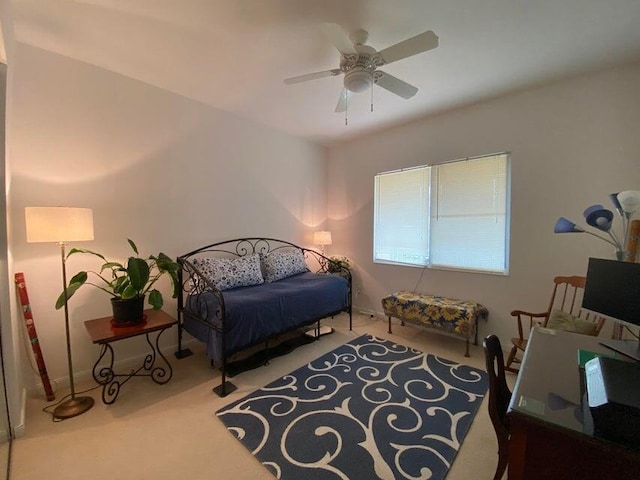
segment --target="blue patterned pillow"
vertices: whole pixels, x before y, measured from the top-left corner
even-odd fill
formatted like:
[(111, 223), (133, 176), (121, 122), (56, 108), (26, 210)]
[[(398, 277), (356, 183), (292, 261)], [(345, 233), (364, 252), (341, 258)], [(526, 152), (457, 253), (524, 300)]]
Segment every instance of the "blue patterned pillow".
[(300, 273), (308, 271), (307, 265), (301, 250), (292, 250), (288, 251), (271, 252), (263, 257), (263, 263), (265, 271), (265, 281), (272, 282)]
[(227, 290), (244, 286), (261, 285), (264, 281), (261, 270), (260, 259), (259, 254), (254, 254), (231, 259), (229, 258), (208, 258), (194, 259), (193, 264), (218, 290)]

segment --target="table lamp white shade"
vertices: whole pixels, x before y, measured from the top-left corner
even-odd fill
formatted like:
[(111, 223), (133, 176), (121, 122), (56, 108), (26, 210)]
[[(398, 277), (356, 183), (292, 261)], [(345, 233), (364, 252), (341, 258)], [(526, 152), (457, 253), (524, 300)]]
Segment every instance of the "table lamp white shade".
[(314, 245), (319, 245), (323, 246), (332, 244), (332, 240), (331, 233), (330, 231), (315, 231), (314, 234), (313, 241)]
[(94, 239), (93, 226), (93, 214), (92, 209), (86, 208), (62, 207), (25, 207), (26, 235), (28, 243), (51, 242), (58, 243), (76, 241), (88, 241)]

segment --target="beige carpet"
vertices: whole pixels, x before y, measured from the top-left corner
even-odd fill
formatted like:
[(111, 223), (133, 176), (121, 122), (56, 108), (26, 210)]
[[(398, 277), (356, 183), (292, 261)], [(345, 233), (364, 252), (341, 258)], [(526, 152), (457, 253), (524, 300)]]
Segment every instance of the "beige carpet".
[[(56, 423), (41, 410), (47, 403), (41, 398), (29, 398), (27, 408), (26, 435), (14, 442), (11, 480), (55, 479), (156, 480), (170, 479), (207, 480), (230, 479), (274, 480), (270, 474), (226, 429), (214, 414), (216, 410), (346, 342), (367, 332), (391, 340), (468, 365), (485, 368), (482, 346), (471, 347), (471, 358), (464, 358), (464, 341), (406, 326), (394, 325), (394, 335), (388, 335), (386, 320), (354, 314), (354, 331), (348, 331), (348, 317), (343, 315), (323, 322), (336, 328), (336, 332), (273, 361), (268, 366), (244, 373), (233, 379), (239, 390), (225, 398), (218, 398), (210, 389), (219, 384), (219, 372), (211, 369), (200, 344), (191, 344), (194, 355), (186, 359), (176, 360), (172, 352), (165, 351), (174, 369), (172, 381), (161, 387), (147, 378), (135, 378), (124, 385), (115, 404), (108, 406), (102, 404), (99, 390), (91, 391), (96, 403), (92, 410), (79, 417)], [(450, 470), (446, 480), (493, 479), (497, 460), (497, 442), (487, 413), (486, 398)], [(77, 390), (92, 387), (87, 384), (78, 386)], [(509, 374), (511, 384), (515, 376)]]

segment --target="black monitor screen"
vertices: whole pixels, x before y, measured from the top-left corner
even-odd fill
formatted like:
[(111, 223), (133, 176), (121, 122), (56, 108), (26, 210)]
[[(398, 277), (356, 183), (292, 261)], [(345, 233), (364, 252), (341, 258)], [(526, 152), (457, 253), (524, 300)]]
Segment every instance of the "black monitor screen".
[(620, 261), (590, 258), (589, 261), (582, 307), (587, 310), (600, 314), (607, 317), (634, 325), (640, 325), (640, 263), (624, 262)]

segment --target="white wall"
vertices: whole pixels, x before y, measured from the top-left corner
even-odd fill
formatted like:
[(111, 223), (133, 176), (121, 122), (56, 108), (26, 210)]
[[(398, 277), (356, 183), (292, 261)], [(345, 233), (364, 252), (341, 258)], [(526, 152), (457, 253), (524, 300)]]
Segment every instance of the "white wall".
[[(214, 241), (245, 236), (270, 236), (310, 245), (313, 230), (326, 219), (326, 167), (323, 149), (185, 98), (111, 72), (19, 43), (12, 58), (13, 86), (9, 93), (10, 115), (7, 126), (8, 155), (11, 161), (10, 224), (13, 231), (10, 247), (14, 256), (15, 271), (24, 271), (34, 315), (50, 378), (59, 379), (67, 377), (63, 313), (52, 308), (62, 287), (59, 250), (56, 244), (26, 244), (23, 207), (66, 205), (93, 208), (95, 241), (76, 245), (102, 252), (109, 258), (123, 260), (130, 254), (126, 238), (132, 238), (145, 255), (163, 251), (173, 257)], [(74, 371), (87, 375), (98, 355), (98, 347), (91, 343), (82, 323), (88, 319), (110, 315), (109, 297), (102, 292), (85, 287), (70, 301)], [(119, 358), (146, 353), (143, 339), (137, 338), (115, 345)], [(93, 258), (72, 257), (68, 262), (69, 277), (78, 270), (100, 268)], [(176, 342), (175, 332), (163, 335), (165, 344)], [(165, 311), (175, 313), (175, 301), (169, 301)], [(39, 379), (27, 368), (32, 387)], [(15, 311), (14, 323), (23, 321)]]
[[(587, 257), (615, 258), (607, 244), (587, 235), (554, 235), (553, 226), (558, 217), (565, 216), (583, 225), (582, 210), (592, 204), (601, 203), (611, 208), (607, 194), (640, 187), (640, 65), (632, 65), (507, 96), (435, 116), (329, 149), (328, 214), (334, 242), (330, 253), (342, 253), (354, 260), (356, 287), (363, 291), (354, 300), (355, 307), (382, 313), (380, 299), (388, 293), (406, 289), (476, 300), (490, 308), (489, 323), (481, 325), (481, 336), (491, 332), (499, 335), (506, 350), (511, 336), (516, 336), (516, 326), (508, 312), (517, 308), (544, 311), (551, 293), (552, 278), (557, 275), (585, 275)], [(373, 177), (378, 172), (491, 153), (509, 150), (512, 156), (511, 233), (510, 275), (500, 276), (427, 269), (419, 283), (422, 270), (417, 268), (372, 264)]]

